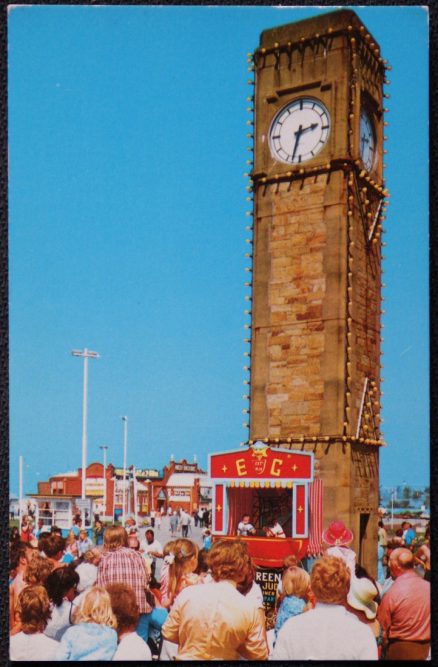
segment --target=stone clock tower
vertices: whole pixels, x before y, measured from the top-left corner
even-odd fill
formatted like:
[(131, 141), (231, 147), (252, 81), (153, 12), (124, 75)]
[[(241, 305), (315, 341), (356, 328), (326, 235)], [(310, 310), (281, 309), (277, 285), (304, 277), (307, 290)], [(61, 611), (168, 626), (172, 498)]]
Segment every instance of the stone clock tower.
[(353, 11), (341, 10), (262, 32), (259, 48), (253, 53), (254, 77), (254, 162), (250, 180), (254, 199), (250, 401), (250, 442), (263, 441), (273, 446), (314, 452), (316, 474), (323, 483), (323, 527), (335, 519), (343, 520), (355, 533), (354, 547), (361, 562), (375, 574), (378, 508), (380, 428), (381, 366), (381, 234), (386, 192), (383, 179), (383, 87), (386, 67), (377, 44)]

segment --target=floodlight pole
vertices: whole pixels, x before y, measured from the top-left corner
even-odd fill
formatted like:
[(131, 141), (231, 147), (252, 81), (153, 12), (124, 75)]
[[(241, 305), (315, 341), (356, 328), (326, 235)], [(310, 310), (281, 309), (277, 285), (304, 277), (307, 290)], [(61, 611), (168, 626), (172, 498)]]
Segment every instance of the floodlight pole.
[(122, 420), (124, 423), (124, 437), (123, 460), (123, 493), (122, 497), (123, 519), (123, 527), (126, 523), (126, 471), (127, 449), (128, 427), (128, 416), (122, 416)]
[(22, 513), (23, 491), (23, 457), (21, 454), (19, 457), (19, 529), (21, 535)]
[(103, 483), (104, 487), (103, 498), (104, 511), (103, 513), (104, 517), (106, 517), (107, 505), (107, 500), (106, 477), (106, 453), (108, 449), (108, 446), (104, 445), (99, 446), (99, 448), (104, 451), (103, 452)]
[[(85, 500), (86, 496), (86, 476), (87, 454), (87, 406), (88, 384), (88, 358), (98, 358), (101, 356), (96, 352), (91, 351), (86, 348), (83, 350), (72, 350), (72, 355), (78, 357), (82, 357), (84, 361), (83, 392), (83, 418), (82, 441), (82, 473), (81, 496), (82, 500)], [(85, 508), (83, 505), (82, 510), (82, 524), (85, 529)]]
[(391, 489), (391, 528), (393, 531), (394, 523), (394, 489), (395, 488)]

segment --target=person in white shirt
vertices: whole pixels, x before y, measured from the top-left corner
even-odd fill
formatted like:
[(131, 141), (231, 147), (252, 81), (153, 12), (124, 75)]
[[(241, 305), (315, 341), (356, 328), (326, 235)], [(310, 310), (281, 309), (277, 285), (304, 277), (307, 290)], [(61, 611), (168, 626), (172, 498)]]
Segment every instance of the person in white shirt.
[(135, 594), (133, 590), (129, 585), (120, 583), (115, 583), (107, 586), (107, 590), (110, 596), (112, 609), (117, 621), (118, 647), (112, 659), (114, 661), (151, 661), (152, 657), (150, 649), (148, 645), (135, 631), (139, 617), (139, 612)]
[(281, 525), (276, 518), (272, 517), (268, 520), (268, 525), (263, 529), (267, 537), (286, 538), (284, 531)]
[(250, 514), (246, 514), (242, 516), (242, 521), (238, 523), (237, 532), (237, 536), (243, 536), (254, 535), (256, 532), (255, 528), (250, 522)]
[(182, 536), (183, 538), (188, 536), (188, 532), (191, 520), (190, 516), (185, 510), (181, 508), (180, 510), (179, 521), (181, 528), (182, 532)]
[(163, 558), (163, 548), (160, 542), (155, 539), (154, 532), (152, 529), (147, 529), (145, 533), (145, 540), (140, 540), (140, 552), (146, 556), (151, 559), (151, 573), (153, 577), (155, 575), (156, 563), (156, 558)]
[(22, 590), (18, 598), (16, 609), (21, 625), (21, 631), (10, 637), (10, 661), (41, 661), (46, 662), (56, 660), (59, 642), (45, 635), (44, 631), (50, 616), (50, 603), (48, 595), (44, 587), (40, 585), (29, 585)]
[(268, 656), (268, 649), (264, 630), (255, 605), (237, 590), (237, 585), (248, 580), (251, 562), (247, 546), (242, 540), (221, 540), (216, 542), (208, 553), (208, 561), (214, 582), (200, 585), (192, 585), (183, 589), (175, 599), (168, 617), (162, 628), (162, 635), (164, 639), (174, 643), (177, 647), (176, 660), (197, 660), (204, 661), (217, 660), (234, 661), (243, 658), (247, 660), (266, 660)]
[(350, 572), (345, 562), (337, 557), (325, 556), (314, 563), (311, 574), (311, 588), (316, 600), (316, 608), (288, 619), (280, 629), (272, 656), (272, 660), (292, 660), (299, 661), (310, 660), (335, 661), (378, 660), (377, 644), (371, 628), (345, 609), (350, 583)]

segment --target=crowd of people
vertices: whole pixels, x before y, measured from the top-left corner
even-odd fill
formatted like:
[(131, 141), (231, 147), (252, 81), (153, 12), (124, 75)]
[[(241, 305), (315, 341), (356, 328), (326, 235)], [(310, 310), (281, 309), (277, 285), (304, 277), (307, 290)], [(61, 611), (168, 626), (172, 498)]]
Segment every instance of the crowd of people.
[[(212, 541), (207, 516), (202, 519), (203, 549), (189, 538), (184, 514), (172, 531), (173, 512), (168, 518), (172, 539), (163, 545), (156, 537), (157, 521), (142, 537), (132, 518), (124, 526), (95, 523), (92, 540), (77, 520), (66, 538), (55, 526), (48, 533), (40, 528), (31, 539), (23, 539), (23, 532), (13, 530), (10, 542), (10, 659), (19, 661), (134, 660), (140, 661), (159, 660), (425, 660), (430, 657), (430, 561), (429, 538), (416, 550), (409, 525), (402, 527), (401, 543), (392, 543), (383, 524), (379, 526), (379, 557), (383, 570), (375, 580), (362, 566), (351, 546), (354, 534), (340, 521), (332, 521), (323, 533), (325, 552), (311, 563), (299, 562), (292, 554), (285, 559), (275, 603), (275, 627), (267, 628), (263, 596), (245, 538), (255, 530), (248, 515), (242, 517), (235, 537)], [(274, 539), (283, 538), (274, 518), (267, 527)]]

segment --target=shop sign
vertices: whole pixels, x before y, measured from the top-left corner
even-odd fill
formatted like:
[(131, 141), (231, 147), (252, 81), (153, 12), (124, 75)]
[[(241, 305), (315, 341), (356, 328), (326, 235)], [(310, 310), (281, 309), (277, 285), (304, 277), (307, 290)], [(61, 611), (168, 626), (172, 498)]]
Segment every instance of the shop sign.
[[(136, 469), (136, 478), (159, 478), (160, 476), (159, 471), (154, 469), (143, 469), (145, 470)], [(113, 473), (117, 476), (123, 477), (124, 472), (123, 468), (115, 468)], [(126, 477), (132, 477), (132, 468), (126, 468)]]
[(86, 495), (91, 496), (104, 496), (104, 482), (103, 478), (86, 478)]
[(197, 464), (175, 464), (174, 469), (175, 472), (189, 472), (194, 473), (198, 472), (198, 469)]

